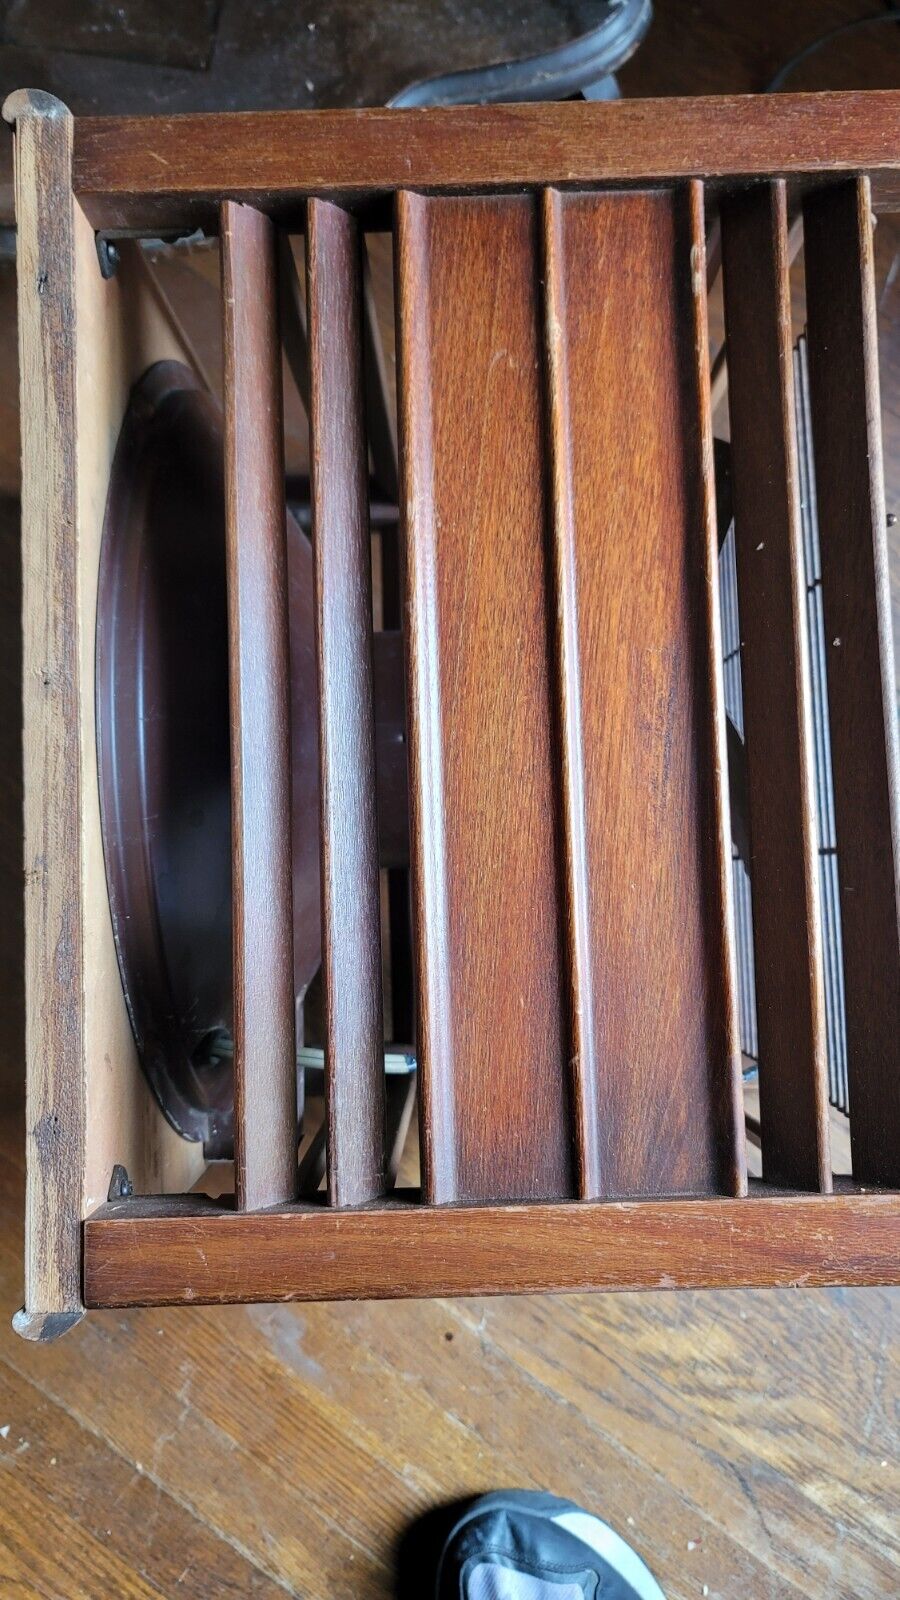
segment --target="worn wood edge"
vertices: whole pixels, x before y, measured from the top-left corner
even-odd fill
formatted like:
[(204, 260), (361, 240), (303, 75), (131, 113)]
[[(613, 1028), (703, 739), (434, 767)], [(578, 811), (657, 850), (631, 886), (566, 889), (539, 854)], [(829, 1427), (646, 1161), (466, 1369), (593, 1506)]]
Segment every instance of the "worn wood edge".
[(254, 1215), (197, 1206), (172, 1215), (129, 1217), (128, 1204), (84, 1223), (85, 1301), (88, 1306), (437, 1297), (509, 1293), (694, 1288), (854, 1285), (889, 1283), (900, 1280), (900, 1193), (857, 1193), (742, 1199), (725, 1197), (633, 1202), (618, 1201), (494, 1206), (413, 1207), (400, 1202), (352, 1211), (297, 1207)]
[(84, 1308), (63, 1312), (30, 1312), (24, 1308), (14, 1313), (11, 1322), (13, 1331), (20, 1337), (29, 1342), (44, 1343), (53, 1342), (79, 1323), (85, 1316)]
[[(900, 92), (884, 90), (796, 95), (755, 95), (475, 107), (266, 112), (202, 113), (169, 117), (83, 117), (76, 124), (75, 186), (97, 227), (133, 224), (149, 200), (173, 214), (230, 197), (270, 205), (329, 191), (361, 198), (414, 183), (431, 189), (624, 181), (650, 182), (703, 175), (713, 179), (871, 171), (887, 205), (900, 205)], [(365, 148), (365, 161), (348, 158), (350, 148)]]
[(709, 761), (712, 780), (718, 901), (715, 911), (719, 930), (725, 1029), (725, 1059), (720, 1066), (726, 1080), (718, 1100), (719, 1166), (723, 1192), (739, 1197), (747, 1195), (747, 1168), (741, 1049), (737, 1000), (738, 976), (731, 861), (731, 836), (727, 757), (728, 748), (722, 661), (718, 568), (719, 549), (716, 504), (708, 325), (704, 190), (702, 182), (692, 178), (687, 187), (686, 203), (689, 217), (694, 366), (703, 515), (702, 535), (704, 552), (707, 695), (711, 716)]
[(79, 1312), (81, 1307), (81, 1221), (85, 1143), (84, 979), (80, 759), (82, 740), (79, 691), (76, 410), (75, 204), (71, 187), (72, 119), (65, 107), (27, 91), (10, 97), (3, 110), (16, 121), (14, 160), (17, 228), (18, 331), (22, 435), (22, 542), (26, 1147), (25, 1232), (25, 1319)]
[[(111, 456), (132, 381), (152, 359), (169, 354), (132, 267), (132, 247), (125, 247), (116, 280), (102, 281), (91, 227), (67, 186), (50, 219), (68, 227), (70, 321), (68, 338), (52, 337), (49, 352), (38, 349), (30, 319), (47, 305), (45, 273), (54, 287), (60, 277), (34, 233), (35, 201), (19, 212), (20, 363), (23, 419), (34, 409), (41, 462), (53, 437), (50, 372), (56, 367), (69, 387), (69, 408), (61, 438), (69, 451), (61, 488), (54, 492), (51, 476), (38, 461), (26, 420), (23, 430), (23, 563), (26, 863), (25, 891), (28, 925), (35, 928), (36, 902), (46, 895), (50, 874), (72, 873), (64, 895), (65, 934), (48, 953), (27, 958), (29, 971), (26, 1025), (32, 1042), (36, 1011), (59, 978), (58, 957), (67, 946), (80, 952), (78, 977), (62, 984), (76, 1020), (72, 1040), (62, 1026), (54, 1029), (52, 1049), (26, 1046), (26, 1074), (35, 1106), (34, 1075), (49, 1072), (61, 1047), (77, 1053), (65, 1075), (65, 1098), (78, 1104), (58, 1118), (60, 1095), (27, 1122), (26, 1249), (26, 1317), (59, 1314), (59, 1294), (46, 1258), (48, 1232), (67, 1226), (73, 1235), (64, 1315), (80, 1305), (80, 1219), (106, 1197), (112, 1161), (124, 1162), (137, 1189), (178, 1189), (194, 1181), (203, 1166), (201, 1150), (178, 1139), (163, 1118), (139, 1069), (114, 948), (101, 843), (94, 712), (94, 643), (98, 557)], [(65, 783), (46, 782), (32, 766), (39, 709), (35, 696), (64, 682), (74, 704), (63, 717), (69, 735), (71, 771)], [(15, 149), (42, 130), (69, 141), (72, 121), (62, 103), (35, 91), (10, 96), (5, 110), (16, 119)], [(39, 639), (41, 608), (51, 604), (45, 549), (53, 511), (61, 518), (57, 533), (70, 578), (64, 595), (56, 594), (44, 621), (62, 630), (64, 667)], [(39, 1156), (33, 1131), (39, 1124), (48, 1136), (62, 1126), (60, 1149), (72, 1201), (62, 1201), (49, 1153)], [(57, 819), (69, 808), (73, 838), (64, 848), (58, 841)], [(43, 840), (38, 853), (42, 869), (32, 870), (33, 840)]]
[(2, 116), (7, 123), (14, 125), (22, 118), (30, 115), (62, 120), (71, 117), (71, 112), (64, 102), (46, 91), (32, 88), (23, 88), (12, 92), (5, 97), (2, 107)]
[[(815, 803), (814, 764), (809, 653), (795, 410), (790, 285), (790, 268), (802, 244), (802, 218), (797, 216), (789, 229), (786, 185), (783, 179), (777, 179), (731, 198), (722, 214), (724, 279), (727, 339), (729, 264), (734, 272), (742, 266), (729, 253), (729, 217), (739, 226), (741, 206), (765, 192), (778, 318), (772, 334), (777, 344), (779, 387), (777, 405), (786, 466), (785, 511), (789, 529), (790, 607), (794, 660), (794, 691), (799, 737), (798, 759), (801, 789), (800, 843), (804, 882), (804, 918), (797, 935), (806, 939), (805, 966), (809, 983), (811, 1069), (814, 1109), (813, 1136), (817, 1189), (826, 1194), (832, 1189), (824, 984)], [(766, 1123), (762, 1127), (763, 1170), (773, 1182), (781, 1177), (802, 1188), (798, 1172), (770, 1172)], [(732, 471), (732, 491), (736, 528), (740, 532), (742, 512), (738, 488)], [(753, 254), (743, 268), (746, 274), (759, 266)], [(738, 571), (738, 603), (741, 607), (741, 567)], [(746, 275), (737, 290), (738, 296), (748, 288)], [(754, 941), (758, 936), (758, 924), (754, 920)], [(765, 965), (757, 960), (757, 975)], [(728, 388), (730, 402), (735, 388)], [(751, 838), (754, 818), (750, 812)], [(767, 1098), (761, 1090), (761, 1105)], [(757, 994), (758, 1010), (763, 1002)]]

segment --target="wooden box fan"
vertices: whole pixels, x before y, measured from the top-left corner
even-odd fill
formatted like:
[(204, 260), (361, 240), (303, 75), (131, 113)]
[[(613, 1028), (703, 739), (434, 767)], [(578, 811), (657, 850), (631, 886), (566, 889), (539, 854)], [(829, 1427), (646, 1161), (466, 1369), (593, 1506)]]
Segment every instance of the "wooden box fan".
[[(148, 118), (74, 118), (51, 96), (24, 90), (5, 103), (15, 137), (23, 451), (27, 1137), (26, 1300), (19, 1331), (50, 1338), (91, 1307), (621, 1288), (886, 1282), (900, 1277), (900, 799), (880, 429), (872, 231), (877, 211), (900, 207), (900, 93)], [(150, 280), (146, 243), (200, 231), (220, 248), (223, 370), (219, 395)], [(841, 945), (823, 937), (804, 538), (815, 495), (823, 658)], [(733, 854), (744, 860), (751, 902), (759, 1108), (746, 1119)], [(826, 966), (840, 962), (851, 1160), (835, 1160), (830, 1143)], [(726, 527), (733, 546), (742, 726), (725, 718), (718, 551)], [(285, 486), (281, 348), (309, 415), (310, 480)], [(396, 390), (379, 339), (366, 249), (376, 235), (392, 252)], [(722, 267), (725, 342), (711, 378), (708, 291)], [(796, 392), (792, 290), (802, 293), (804, 389)], [(727, 378), (727, 421), (713, 445), (713, 404)]]

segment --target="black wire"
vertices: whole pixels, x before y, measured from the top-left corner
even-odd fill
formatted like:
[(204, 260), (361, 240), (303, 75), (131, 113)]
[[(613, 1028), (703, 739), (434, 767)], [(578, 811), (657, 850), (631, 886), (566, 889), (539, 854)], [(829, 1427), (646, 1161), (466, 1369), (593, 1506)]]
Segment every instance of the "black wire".
[(843, 35), (871, 26), (888, 22), (895, 24), (900, 23), (900, 7), (893, 7), (886, 10), (840, 24), (819, 36), (793, 55), (778, 71), (762, 92), (767, 93), (777, 92), (788, 78), (800, 64), (830, 42)]

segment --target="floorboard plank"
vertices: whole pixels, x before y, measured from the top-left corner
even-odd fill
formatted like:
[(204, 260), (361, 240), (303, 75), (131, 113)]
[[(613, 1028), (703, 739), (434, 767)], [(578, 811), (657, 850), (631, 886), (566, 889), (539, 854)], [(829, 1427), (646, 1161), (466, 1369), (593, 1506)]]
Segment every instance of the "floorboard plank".
[[(223, 1600), (230, 1596), (259, 1600), (275, 1600), (284, 1590), (190, 1512), (138, 1464), (124, 1457), (70, 1414), (65, 1404), (49, 1400), (35, 1383), (0, 1360), (0, 1427), (9, 1427), (8, 1437), (0, 1443), (0, 1471), (5, 1471), (16, 1502), (18, 1485), (39, 1496), (45, 1516), (74, 1520), (88, 1537), (96, 1541), (127, 1570), (152, 1574), (154, 1593), (191, 1600)], [(39, 1537), (40, 1518), (33, 1532)]]
[[(225, 1534), (290, 1593), (373, 1599), (391, 1594), (392, 1548), (405, 1523), (431, 1504), (503, 1482), (539, 1483), (597, 1506), (648, 1558), (671, 1600), (697, 1596), (707, 1582), (711, 1595), (842, 1596), (879, 1600), (900, 1582), (900, 1561), (890, 1511), (898, 1448), (889, 1405), (898, 1382), (890, 1329), (900, 1298), (894, 1291), (628, 1296), (302, 1307), (286, 1306), (97, 1314), (56, 1346), (35, 1350), (0, 1329), (0, 1356), (100, 1435), (70, 1463), (75, 1485), (88, 1483), (92, 1453), (99, 1448), (136, 1462), (215, 1537)], [(7, 1166), (1, 1185), (0, 1294), (9, 1307), (15, 1302), (19, 1228), (10, 1212), (21, 1177)], [(64, 1600), (82, 1590), (49, 1590)]]

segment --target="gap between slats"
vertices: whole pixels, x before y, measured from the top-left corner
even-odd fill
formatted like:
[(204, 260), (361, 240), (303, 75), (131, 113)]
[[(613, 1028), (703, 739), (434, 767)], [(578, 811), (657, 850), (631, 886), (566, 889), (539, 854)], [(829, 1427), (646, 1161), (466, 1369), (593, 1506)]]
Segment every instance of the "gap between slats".
[(812, 741), (793, 382), (787, 205), (783, 181), (743, 190), (723, 200), (721, 218), (731, 437), (731, 461), (750, 827), (763, 1173), (766, 1180), (806, 1190), (831, 1191), (825, 1021), (812, 760)]
[(851, 1149), (855, 1181), (900, 1186), (900, 789), (881, 437), (870, 186), (864, 177), (816, 189), (804, 201), (809, 376), (820, 546), (843, 953)]

